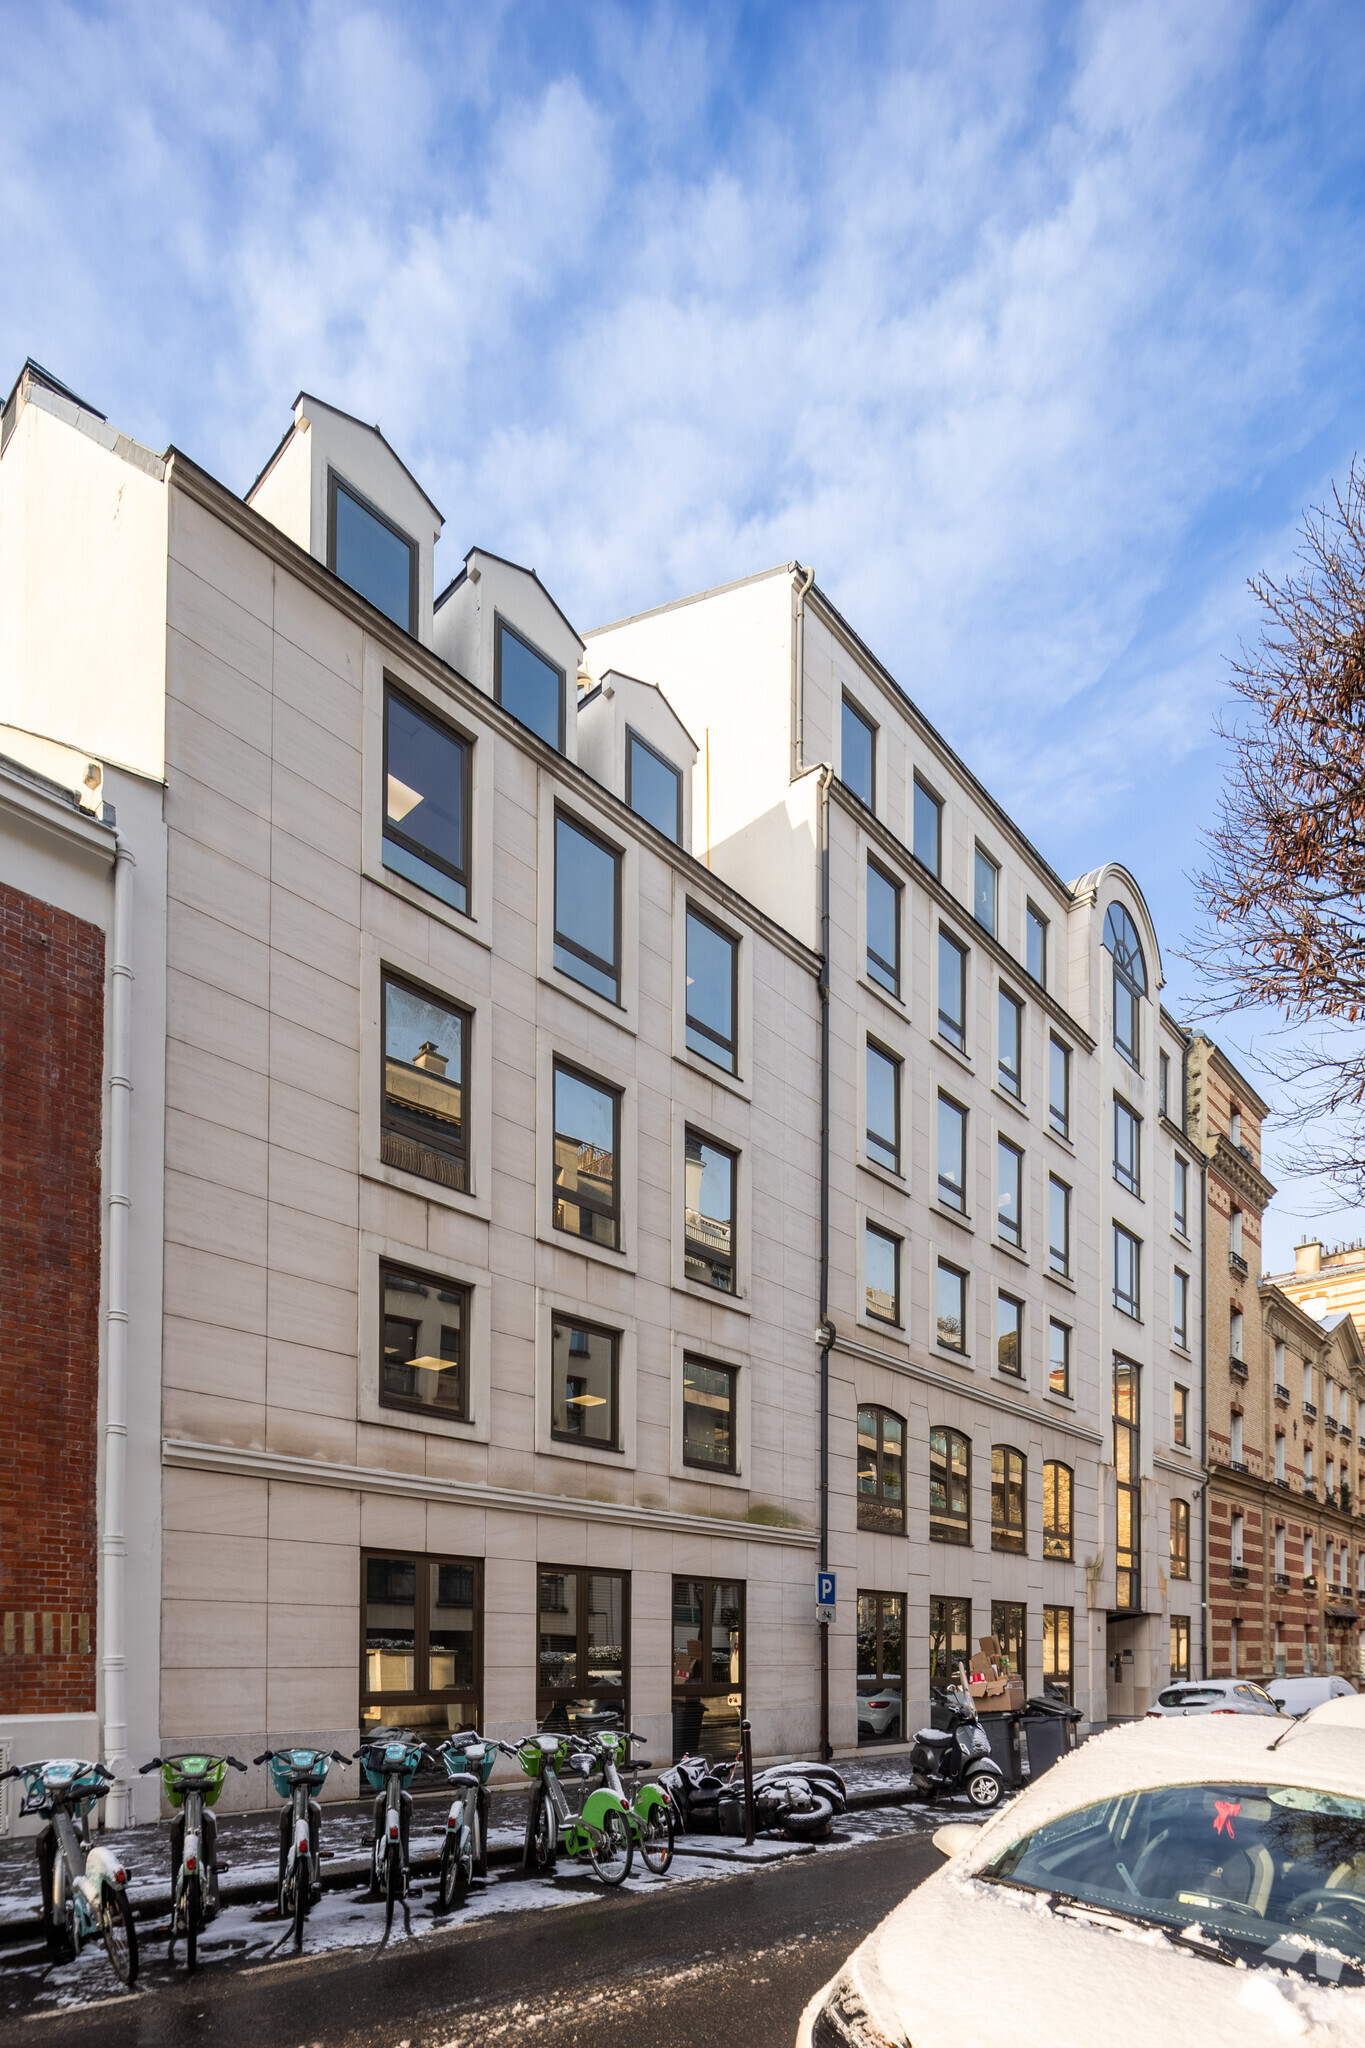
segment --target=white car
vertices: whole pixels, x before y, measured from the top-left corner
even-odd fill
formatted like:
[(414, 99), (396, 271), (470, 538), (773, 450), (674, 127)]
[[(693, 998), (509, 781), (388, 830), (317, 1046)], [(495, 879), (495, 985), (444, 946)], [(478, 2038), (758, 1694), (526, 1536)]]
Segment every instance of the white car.
[(881, 1737), (889, 1731), (898, 1734), (902, 1704), (900, 1693), (872, 1685), (865, 1687), (860, 1685), (856, 1698), (858, 1723), (860, 1728), (867, 1729), (875, 1736)]
[(1330, 1698), (1354, 1696), (1354, 1688), (1340, 1674), (1264, 1680), (1264, 1688), (1285, 1713), (1297, 1717), (1320, 1705)]
[(1277, 1703), (1264, 1686), (1250, 1680), (1224, 1678), (1196, 1681), (1180, 1681), (1164, 1689), (1146, 1712), (1147, 1719), (1215, 1713), (1232, 1713), (1274, 1715), (1280, 1712)]
[(1299, 1721), (1257, 1715), (1197, 1716), (1169, 1725), (1131, 1724), (1091, 1739), (985, 1823), (946, 1825), (933, 1838), (950, 1858), (873, 1931), (801, 2016), (797, 2048), (961, 2048), (973, 2015), (993, 2014), (1014, 2048), (1050, 2048), (1069, 2040), (1100, 2048), (1199, 2041), (1242, 2048), (1358, 2048), (1365, 2039), (1365, 1698), (1333, 1700)]

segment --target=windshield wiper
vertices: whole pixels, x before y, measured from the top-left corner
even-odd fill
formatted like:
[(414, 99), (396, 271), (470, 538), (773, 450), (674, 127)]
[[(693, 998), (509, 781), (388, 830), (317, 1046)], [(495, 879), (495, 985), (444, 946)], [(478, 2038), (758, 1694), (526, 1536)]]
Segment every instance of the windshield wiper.
[(1050, 1912), (1071, 1909), (1081, 1916), (1101, 1921), (1129, 1922), (1154, 1928), (1173, 1944), (1229, 1967), (1245, 1966), (1245, 1961), (1219, 1936), (1207, 1934), (1199, 1940), (1174, 1928), (1165, 1920), (1151, 1914), (1119, 1906), (1091, 1901), (1074, 1894), (1044, 1888), (984, 1872), (973, 1873), (979, 1880), (1034, 1894), (1047, 1900)]

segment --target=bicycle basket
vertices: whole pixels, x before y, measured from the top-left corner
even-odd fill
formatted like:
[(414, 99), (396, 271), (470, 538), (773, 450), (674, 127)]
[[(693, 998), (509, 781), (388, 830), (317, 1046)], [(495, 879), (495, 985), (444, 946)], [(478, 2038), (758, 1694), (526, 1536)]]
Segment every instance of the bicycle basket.
[(493, 1769), (498, 1753), (495, 1744), (491, 1742), (473, 1741), (466, 1748), (442, 1750), (442, 1757), (448, 1778), (454, 1781), (464, 1781), (474, 1776), (481, 1783), (486, 1783)]
[(205, 1807), (212, 1807), (220, 1794), (226, 1775), (226, 1760), (200, 1754), (175, 1757), (165, 1760), (161, 1772), (163, 1788), (170, 1803), (178, 1809), (182, 1804), (184, 1793), (183, 1779), (192, 1778), (203, 1781), (195, 1788), (201, 1792)]
[(400, 1769), (403, 1775), (402, 1781), (405, 1788), (416, 1774), (422, 1762), (423, 1746), (420, 1741), (401, 1738), (370, 1744), (362, 1753), (362, 1766), (366, 1779), (374, 1789), (383, 1791), (387, 1774)]
[(270, 1764), (270, 1773), (274, 1789), (281, 1798), (290, 1799), (295, 1784), (303, 1779), (313, 1788), (321, 1787), (327, 1778), (330, 1761), (329, 1752), (322, 1750), (296, 1749), (276, 1753)]

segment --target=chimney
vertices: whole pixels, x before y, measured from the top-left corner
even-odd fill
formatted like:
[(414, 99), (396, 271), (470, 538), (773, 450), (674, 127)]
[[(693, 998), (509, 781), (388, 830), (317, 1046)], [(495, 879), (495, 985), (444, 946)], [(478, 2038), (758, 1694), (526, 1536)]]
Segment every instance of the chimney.
[(445, 1077), (448, 1062), (447, 1056), (440, 1053), (433, 1041), (426, 1041), (419, 1048), (414, 1058), (414, 1064), (423, 1070), (432, 1072), (441, 1077)]
[(1295, 1249), (1295, 1276), (1317, 1275), (1320, 1271), (1322, 1248), (1320, 1241), (1303, 1242)]

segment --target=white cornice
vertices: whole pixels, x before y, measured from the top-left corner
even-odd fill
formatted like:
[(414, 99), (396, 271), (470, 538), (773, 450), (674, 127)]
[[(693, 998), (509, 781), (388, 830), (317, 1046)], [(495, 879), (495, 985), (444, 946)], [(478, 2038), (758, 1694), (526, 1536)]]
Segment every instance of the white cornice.
[(351, 1490), (396, 1497), (439, 1501), (483, 1509), (509, 1510), (693, 1536), (715, 1536), (808, 1549), (819, 1547), (815, 1531), (716, 1516), (696, 1515), (530, 1491), (493, 1487), (472, 1482), (294, 1457), (256, 1449), (169, 1438), (162, 1441), (162, 1461), (165, 1466), (251, 1478)]

